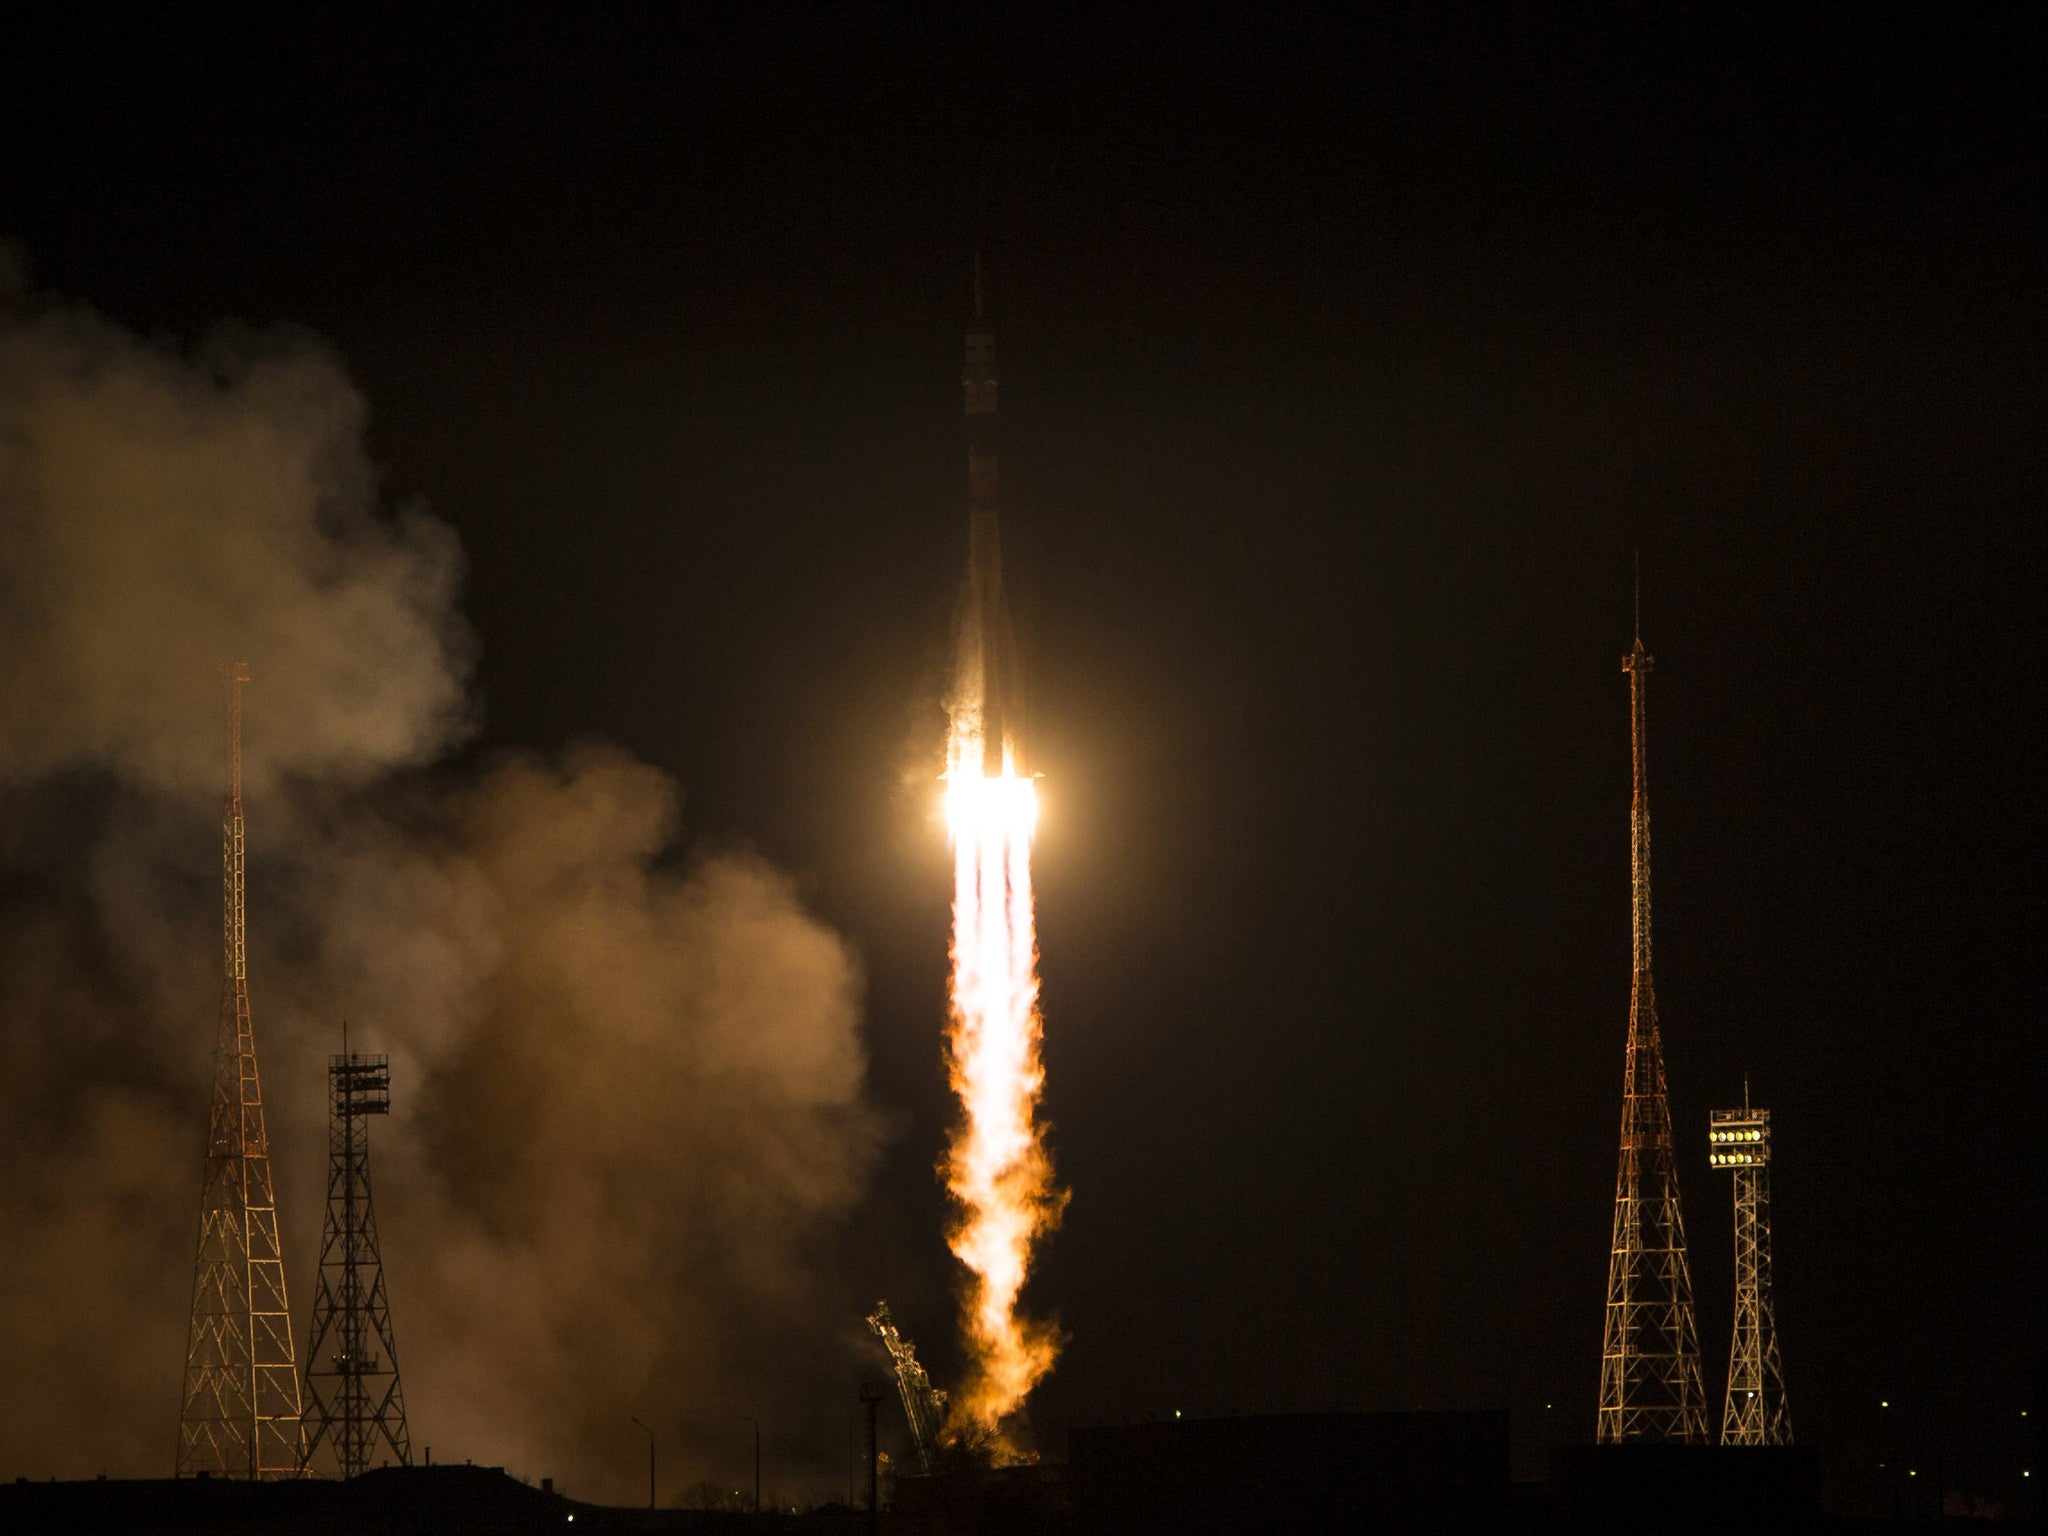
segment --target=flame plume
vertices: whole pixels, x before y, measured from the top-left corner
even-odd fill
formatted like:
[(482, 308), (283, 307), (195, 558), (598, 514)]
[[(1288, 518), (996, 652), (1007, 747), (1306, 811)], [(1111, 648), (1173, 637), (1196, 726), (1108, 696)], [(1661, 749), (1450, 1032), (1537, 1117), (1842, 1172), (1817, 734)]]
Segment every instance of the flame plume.
[(945, 1170), (948, 1188), (960, 1208), (949, 1237), (951, 1249), (970, 1272), (963, 1300), (963, 1324), (971, 1360), (969, 1379), (954, 1393), (949, 1438), (1008, 1448), (1001, 1428), (1055, 1361), (1061, 1341), (1055, 1326), (1018, 1318), (1017, 1305), (1036, 1239), (1058, 1222), (1067, 1195), (1056, 1187), (1036, 1115), (1043, 1079), (1030, 856), (1037, 818), (1037, 784), (1017, 770), (1014, 747), (1004, 740), (999, 771), (989, 772), (979, 702), (957, 707), (948, 752), (944, 808), (956, 859), (948, 1064), (963, 1115), (950, 1140)]

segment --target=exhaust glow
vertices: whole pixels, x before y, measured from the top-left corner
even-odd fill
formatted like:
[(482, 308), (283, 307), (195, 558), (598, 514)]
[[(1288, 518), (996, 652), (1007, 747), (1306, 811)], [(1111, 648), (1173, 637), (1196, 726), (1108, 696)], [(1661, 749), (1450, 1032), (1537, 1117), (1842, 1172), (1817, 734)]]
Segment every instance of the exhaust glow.
[(1005, 741), (999, 772), (988, 773), (979, 708), (957, 711), (948, 751), (944, 809), (956, 860), (948, 1069), (964, 1114), (950, 1141), (945, 1169), (948, 1188), (960, 1208), (948, 1241), (969, 1272), (962, 1316), (972, 1364), (968, 1378), (953, 1396), (952, 1439), (973, 1438), (1006, 1449), (1001, 1426), (1054, 1364), (1060, 1341), (1055, 1327), (1018, 1318), (1016, 1307), (1036, 1239), (1058, 1222), (1066, 1197), (1055, 1185), (1035, 1114), (1043, 1083), (1030, 858), (1038, 811), (1036, 783), (1016, 770), (1014, 749)]

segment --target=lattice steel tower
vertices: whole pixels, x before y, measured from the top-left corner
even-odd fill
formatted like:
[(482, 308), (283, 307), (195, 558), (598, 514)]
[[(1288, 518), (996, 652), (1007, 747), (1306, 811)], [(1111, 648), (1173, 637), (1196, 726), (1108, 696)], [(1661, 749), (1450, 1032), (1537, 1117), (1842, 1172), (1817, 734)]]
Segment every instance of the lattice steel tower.
[(1769, 1213), (1770, 1112), (1750, 1106), (1746, 1082), (1743, 1108), (1712, 1112), (1710, 1122), (1710, 1164), (1733, 1173), (1736, 1287), (1727, 1390), (1720, 1437), (1722, 1445), (1776, 1445), (1792, 1443), (1793, 1438), (1773, 1315)]
[(1651, 966), (1650, 827), (1647, 797), (1645, 689), (1652, 664), (1638, 633), (1622, 664), (1630, 679), (1633, 771), (1631, 830), (1633, 973), (1596, 1440), (1602, 1443), (1641, 1441), (1705, 1442), (1708, 1438), (1694, 1311)]
[(301, 1407), (247, 979), (245, 837), (242, 798), (242, 687), (250, 677), (246, 662), (227, 665), (231, 779), (223, 823), (225, 974), (218, 1034), (176, 1470), (180, 1476), (204, 1472), (228, 1477), (274, 1479), (298, 1476), (303, 1465)]
[(352, 1478), (366, 1470), (381, 1444), (402, 1465), (410, 1465), (410, 1447), (390, 1307), (381, 1263), (371, 1189), (367, 1117), (389, 1114), (389, 1057), (348, 1052), (344, 1030), (344, 1052), (330, 1059), (330, 1165), (327, 1211), (307, 1359), (307, 1461), (324, 1444), (330, 1444), (343, 1477)]

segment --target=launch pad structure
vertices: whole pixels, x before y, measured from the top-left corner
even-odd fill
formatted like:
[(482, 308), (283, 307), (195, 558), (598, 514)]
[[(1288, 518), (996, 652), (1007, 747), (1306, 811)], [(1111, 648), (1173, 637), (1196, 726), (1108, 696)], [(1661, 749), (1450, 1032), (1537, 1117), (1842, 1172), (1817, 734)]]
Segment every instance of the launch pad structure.
[(1769, 1196), (1770, 1110), (1751, 1107), (1746, 1083), (1742, 1108), (1712, 1112), (1710, 1123), (1710, 1165), (1731, 1171), (1733, 1179), (1735, 1254), (1735, 1306), (1727, 1386), (1720, 1436), (1722, 1445), (1790, 1445), (1793, 1439), (1773, 1311)]
[(922, 1473), (931, 1474), (937, 1467), (940, 1434), (943, 1428), (946, 1394), (933, 1386), (911, 1343), (900, 1334), (884, 1299), (866, 1321), (880, 1339), (890, 1356), (901, 1400)]
[(330, 1444), (343, 1478), (361, 1476), (381, 1445), (400, 1466), (411, 1465), (410, 1444), (390, 1304), (380, 1255), (369, 1165), (368, 1118), (390, 1113), (389, 1057), (348, 1052), (344, 1029), (344, 1051), (330, 1059), (330, 1158), (328, 1203), (306, 1365), (307, 1425), (305, 1452), (308, 1463), (323, 1444)]
[(1646, 685), (1653, 661), (1641, 642), (1639, 626), (1633, 646), (1621, 663), (1630, 680), (1632, 759), (1631, 854), (1632, 982), (1596, 1436), (1598, 1444), (1645, 1442), (1705, 1443), (1708, 1439), (1695, 1314), (1652, 972), (1650, 881), (1650, 837), (1646, 752)]
[(228, 688), (230, 771), (223, 826), (224, 981), (217, 1039), (192, 1303), (175, 1469), (178, 1477), (205, 1473), (234, 1479), (296, 1478), (303, 1468), (301, 1405), (247, 977), (245, 829), (242, 798), (242, 689), (251, 675), (246, 662), (223, 666)]

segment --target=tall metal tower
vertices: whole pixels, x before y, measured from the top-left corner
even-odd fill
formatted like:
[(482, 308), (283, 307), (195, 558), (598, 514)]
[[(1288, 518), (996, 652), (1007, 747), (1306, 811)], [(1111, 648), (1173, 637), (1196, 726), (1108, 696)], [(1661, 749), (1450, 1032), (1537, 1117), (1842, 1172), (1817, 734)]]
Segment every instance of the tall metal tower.
[(1736, 1283), (1728, 1381), (1720, 1436), (1722, 1445), (1776, 1445), (1792, 1443), (1793, 1438), (1775, 1328), (1772, 1299), (1769, 1210), (1770, 1110), (1750, 1107), (1746, 1082), (1743, 1108), (1712, 1112), (1710, 1120), (1710, 1165), (1733, 1171)]
[(922, 1471), (928, 1474), (935, 1470), (947, 1394), (933, 1387), (927, 1373), (915, 1356), (914, 1347), (896, 1329), (886, 1301), (881, 1301), (867, 1320), (890, 1354), (905, 1414)]
[(246, 662), (223, 666), (229, 693), (230, 780), (223, 825), (225, 975), (218, 1032), (176, 1472), (256, 1479), (295, 1478), (303, 1468), (301, 1405), (247, 981), (245, 835), (242, 800), (242, 687), (250, 678)]
[(343, 1477), (352, 1478), (367, 1470), (381, 1443), (400, 1465), (410, 1465), (410, 1445), (389, 1303), (379, 1250), (370, 1179), (367, 1117), (390, 1113), (388, 1056), (348, 1053), (344, 1030), (344, 1052), (330, 1059), (330, 1165), (327, 1215), (310, 1331), (306, 1378), (309, 1461), (323, 1443), (331, 1444)]
[(1696, 1327), (1651, 966), (1650, 827), (1647, 797), (1645, 689), (1652, 662), (1638, 633), (1621, 666), (1630, 678), (1633, 766), (1631, 857), (1633, 928), (1633, 978), (1625, 1064), (1620, 1142), (1596, 1439), (1600, 1442), (1663, 1441), (1702, 1443), (1708, 1439)]

